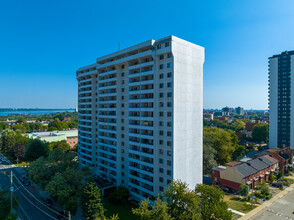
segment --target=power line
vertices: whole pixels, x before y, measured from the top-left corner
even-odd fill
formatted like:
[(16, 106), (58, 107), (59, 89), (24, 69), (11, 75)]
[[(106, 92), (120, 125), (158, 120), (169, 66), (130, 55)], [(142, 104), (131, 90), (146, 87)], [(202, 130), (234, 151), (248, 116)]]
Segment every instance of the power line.
[[(53, 209), (52, 209), (46, 205), (41, 201), (34, 196), (31, 192), (24, 187), (23, 187), (30, 195), (45, 207), (59, 215), (67, 219), (68, 218), (64, 215), (58, 212)], [(13, 174), (14, 176), (21, 185), (23, 186), (23, 185), (19, 179), (17, 178), (15, 174)]]
[[(48, 216), (56, 220), (57, 218), (54, 217), (44, 211), (38, 207), (31, 201), (30, 202), (30, 198), (29, 200), (21, 191), (19, 191), (27, 201), (28, 201), (35, 207)], [(14, 185), (16, 186), (15, 182)]]
[[(28, 216), (20, 204), (17, 200), (15, 196), (13, 196), (18, 205), (21, 209), (27, 218), (30, 220), (29, 216)], [(17, 214), (21, 215), (20, 212)]]

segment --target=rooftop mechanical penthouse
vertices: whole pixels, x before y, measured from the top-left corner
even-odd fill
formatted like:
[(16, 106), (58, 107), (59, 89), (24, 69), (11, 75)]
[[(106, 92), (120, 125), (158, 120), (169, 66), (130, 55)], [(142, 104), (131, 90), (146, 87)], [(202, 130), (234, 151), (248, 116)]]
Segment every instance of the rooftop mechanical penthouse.
[(129, 189), (132, 197), (138, 201), (147, 197), (153, 200), (155, 196), (161, 193), (173, 179), (180, 179), (188, 183), (190, 187), (194, 188), (196, 184), (202, 183), (202, 138), (203, 122), (202, 118), (203, 104), (203, 76), (204, 48), (173, 36), (169, 36), (158, 40), (150, 40), (96, 59), (95, 63), (78, 69), (76, 73), (78, 84), (79, 130), (79, 157), (81, 165), (90, 166), (96, 174), (111, 181), (116, 185), (123, 185)]

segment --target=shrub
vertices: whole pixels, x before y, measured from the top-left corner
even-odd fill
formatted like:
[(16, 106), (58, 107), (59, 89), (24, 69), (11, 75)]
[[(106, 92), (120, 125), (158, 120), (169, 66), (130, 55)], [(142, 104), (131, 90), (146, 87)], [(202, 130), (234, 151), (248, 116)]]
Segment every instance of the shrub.
[(129, 195), (130, 197), (129, 191), (128, 189), (122, 186), (118, 186), (116, 190), (110, 194), (110, 200), (114, 203), (118, 204), (122, 204), (128, 201)]

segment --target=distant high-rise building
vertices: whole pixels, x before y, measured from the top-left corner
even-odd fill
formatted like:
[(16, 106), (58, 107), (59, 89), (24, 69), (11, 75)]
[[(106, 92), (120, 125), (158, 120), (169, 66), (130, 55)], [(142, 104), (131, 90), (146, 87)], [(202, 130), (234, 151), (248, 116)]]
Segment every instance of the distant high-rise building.
[(279, 54), (273, 56), (269, 58), (269, 146), (272, 148), (278, 147), (281, 148), (284, 146), (294, 148), (294, 84), (294, 80), (290, 80), (294, 75), (294, 51), (286, 51)]
[(243, 108), (239, 106), (240, 107), (235, 108), (235, 110), (236, 114), (240, 115), (244, 115), (244, 109)]
[(78, 69), (76, 73), (78, 82), (79, 126), (79, 157), (80, 163), (91, 167), (96, 174), (111, 181), (116, 185), (123, 185), (129, 189), (132, 197), (137, 200), (148, 198), (152, 200), (160, 193), (164, 191), (170, 182), (175, 178), (187, 182), (192, 189), (197, 184), (202, 183), (202, 169), (203, 93), (203, 76), (204, 48), (173, 36), (169, 36), (158, 40), (150, 40), (96, 59), (95, 63)]
[(232, 108), (228, 107), (224, 107), (223, 109), (222, 107), (222, 115), (226, 116), (224, 115), (230, 115), (232, 112)]

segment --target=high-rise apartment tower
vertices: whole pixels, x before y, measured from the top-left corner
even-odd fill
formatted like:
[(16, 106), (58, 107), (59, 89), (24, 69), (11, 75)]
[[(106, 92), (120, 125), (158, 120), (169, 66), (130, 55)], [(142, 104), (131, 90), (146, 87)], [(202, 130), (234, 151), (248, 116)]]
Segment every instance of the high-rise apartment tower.
[(294, 103), (294, 81), (292, 78), (294, 75), (294, 51), (286, 51), (279, 54), (273, 56), (269, 58), (269, 146), (272, 148), (278, 147), (281, 148), (285, 146), (288, 147), (294, 148)]
[(80, 163), (91, 167), (96, 174), (111, 181), (116, 185), (123, 185), (129, 188), (132, 197), (137, 200), (148, 198), (152, 199), (163, 191), (173, 179), (180, 179), (188, 183), (192, 189), (197, 184), (202, 182), (202, 140), (203, 118), (202, 114), (203, 108), (203, 76), (204, 48), (173, 36), (169, 36), (158, 40), (150, 40), (96, 59), (95, 63), (78, 69), (76, 73), (78, 84), (79, 128), (79, 157)]

